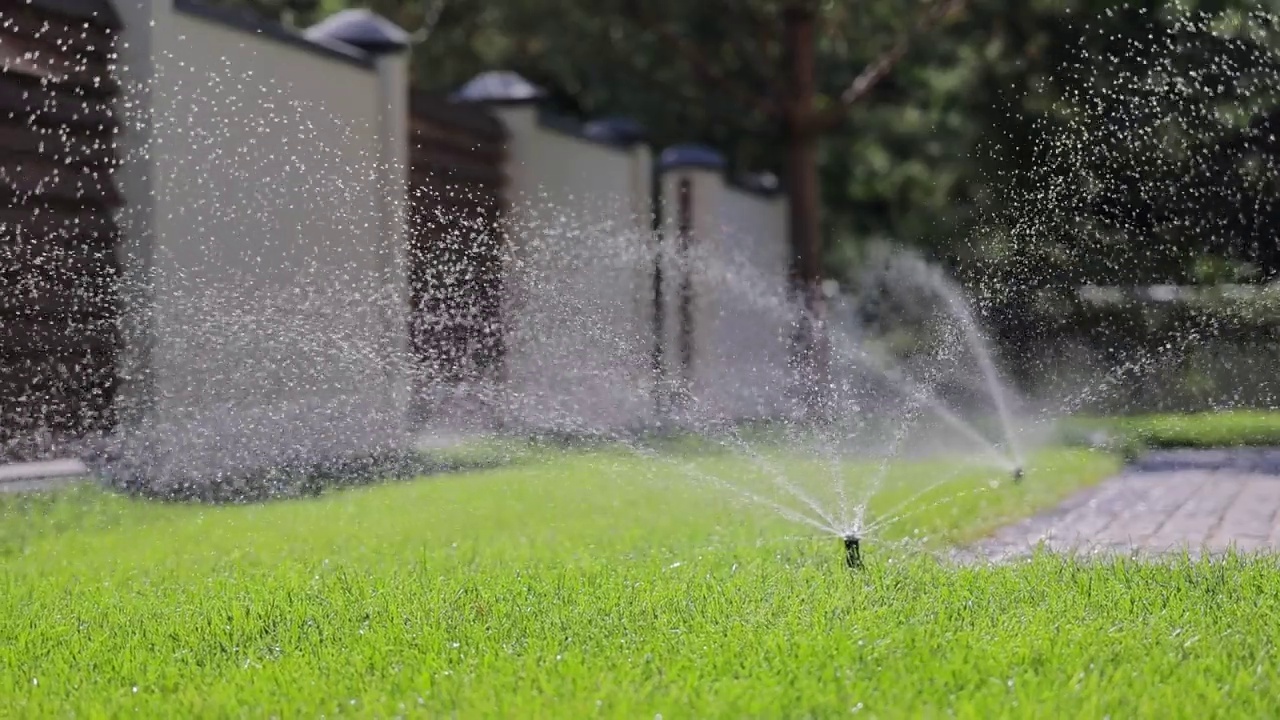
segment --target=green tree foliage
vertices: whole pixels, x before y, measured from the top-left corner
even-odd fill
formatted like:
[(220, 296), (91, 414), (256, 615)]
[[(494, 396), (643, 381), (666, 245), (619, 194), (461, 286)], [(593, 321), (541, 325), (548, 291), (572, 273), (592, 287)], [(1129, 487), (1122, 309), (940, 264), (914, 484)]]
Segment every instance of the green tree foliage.
[[(1189, 281), (1237, 260), (1275, 271), (1280, 260), (1271, 229), (1280, 218), (1280, 203), (1258, 203), (1275, 195), (1275, 150), (1263, 142), (1271, 95), (1255, 91), (1277, 70), (1267, 19), (1253, 19), (1254, 34), (1226, 27), (1177, 29), (1173, 2), (1163, 0), (970, 0), (957, 20), (931, 31), (822, 144), (821, 167), (829, 272), (839, 277), (857, 260), (861, 240), (884, 239), (920, 246), (1000, 288), (1004, 295), (1087, 282)], [(484, 69), (512, 68), (550, 89), (561, 110), (585, 116), (632, 115), (646, 124), (656, 145), (695, 140), (720, 146), (736, 169), (783, 170), (782, 128), (766, 106), (787, 90), (779, 15), (785, 0), (371, 0), (365, 4), (420, 35), (413, 54), (415, 81), (422, 87), (448, 91)], [(821, 104), (833, 105), (853, 77), (892, 46), (930, 3), (925, 0), (819, 1), (817, 81)], [(277, 17), (291, 12), (301, 25), (337, 10), (349, 0), (225, 0), (240, 2)], [(1190, 110), (1232, 106), (1231, 121), (1196, 128), (1181, 142), (1134, 131), (1174, 116), (1185, 122), (1212, 120)], [(1175, 97), (1149, 79), (1152, 69), (1196, 77), (1196, 97)], [(1238, 18), (1258, 0), (1181, 1), (1177, 7)], [(1207, 56), (1232, 58), (1205, 70)], [(1246, 67), (1258, 79), (1251, 86), (1239, 76)], [(1222, 262), (1205, 262), (1205, 253), (1220, 255)]]
[[(781, 173), (784, 150), (776, 104), (787, 88), (780, 19), (782, 3), (775, 0), (709, 0), (703, 3), (663, 0), (641, 3), (630, 0), (448, 0), (429, 38), (414, 49), (417, 80), (427, 86), (451, 88), (481, 69), (509, 67), (550, 88), (564, 110), (590, 116), (626, 114), (644, 121), (657, 145), (696, 140), (722, 147), (736, 171), (766, 169)], [(941, 43), (911, 59), (918, 67), (878, 89), (875, 101), (822, 147), (829, 237), (839, 239), (880, 233), (917, 241), (928, 229), (918, 219), (941, 213), (914, 213), (921, 203), (941, 208), (949, 201), (975, 132), (947, 98), (963, 96), (969, 61), (956, 62), (965, 47), (956, 43)], [(857, 73), (886, 51), (929, 3), (918, 0), (880, 0), (862, 4), (826, 3), (821, 7), (817, 60), (819, 102), (832, 106)], [(411, 28), (423, 13), (423, 6), (385, 0), (370, 5)], [(959, 142), (935, 131), (940, 124), (966, 136)]]

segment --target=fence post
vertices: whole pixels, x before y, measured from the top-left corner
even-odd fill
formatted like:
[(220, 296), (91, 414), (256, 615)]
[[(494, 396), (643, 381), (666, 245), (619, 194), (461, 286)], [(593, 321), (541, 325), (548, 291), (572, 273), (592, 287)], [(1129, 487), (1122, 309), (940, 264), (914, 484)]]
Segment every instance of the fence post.
[(114, 0), (122, 26), (116, 40), (116, 75), (122, 91), (117, 95), (115, 112), (120, 121), (117, 149), (120, 162), (114, 174), (124, 203), (117, 211), (116, 223), (121, 230), (117, 253), (122, 273), (118, 282), (121, 343), (117, 364), (119, 383), (116, 396), (118, 430), (127, 433), (142, 426), (156, 401), (152, 361), (156, 331), (152, 310), (155, 237), (160, 158), (156, 157), (154, 116), (157, 104), (157, 39), (172, 31), (173, 0)]
[(387, 356), (384, 363), (391, 403), (397, 417), (407, 420), (411, 393), (408, 367), (410, 350), (409, 333), (410, 292), (407, 265), (409, 238), (407, 210), (409, 175), (409, 49), (411, 42), (409, 34), (387, 19), (365, 9), (348, 9), (333, 15), (306, 31), (307, 38), (340, 41), (361, 50), (374, 60), (378, 81), (379, 121), (379, 149), (378, 168), (382, 176), (378, 194), (378, 243), (383, 281), (390, 290), (390, 297), (381, 298)]
[(760, 419), (774, 417), (785, 412), (795, 385), (791, 367), (791, 345), (797, 322), (797, 308), (790, 291), (791, 254), (788, 205), (789, 199), (771, 173), (742, 174), (730, 180), (721, 217), (724, 233), (745, 275), (734, 282), (734, 289), (741, 296), (728, 300), (721, 309), (720, 319), (727, 325), (720, 335), (723, 344), (722, 353), (735, 380), (719, 387), (723, 392), (721, 399), (734, 417)]
[[(538, 108), (548, 94), (544, 89), (528, 81), (517, 73), (509, 71), (488, 71), (475, 76), (449, 98), (456, 102), (481, 105), (493, 112), (507, 129), (507, 173), (509, 185), (513, 192), (506, 200), (510, 209), (522, 198), (515, 196), (521, 191), (536, 184), (530, 174), (531, 169), (519, 152), (522, 142), (526, 142), (536, 127)], [(508, 241), (515, 240), (514, 236), (508, 236)]]
[(508, 192), (504, 198), (503, 216), (507, 224), (499, 264), (500, 284), (498, 306), (504, 325), (504, 354), (496, 380), (501, 388), (500, 401), (509, 411), (520, 399), (520, 388), (522, 365), (537, 350), (531, 346), (522, 312), (529, 301), (532, 289), (519, 259), (527, 251), (520, 233), (512, 231), (520, 224), (520, 203), (530, 200), (521, 194), (534, 183), (530, 167), (520, 151), (536, 128), (538, 108), (546, 96), (546, 91), (512, 71), (497, 70), (479, 73), (448, 97), (452, 102), (480, 106), (490, 111), (502, 124), (506, 131), (504, 154)]
[[(583, 128), (584, 134), (589, 138), (627, 149), (631, 161), (628, 200), (635, 234), (646, 258), (655, 257), (658, 252), (657, 214), (659, 206), (658, 189), (656, 185), (655, 159), (648, 143), (648, 133), (640, 123), (632, 118), (617, 116), (589, 121)], [(661, 375), (660, 350), (661, 318), (655, 311), (654, 294), (661, 282), (661, 274), (657, 264), (646, 262), (636, 262), (631, 312), (638, 321), (637, 337), (647, 330), (652, 334), (649, 340), (649, 379), (652, 384), (648, 394), (653, 400), (652, 411), (660, 410), (658, 394)]]
[(652, 410), (648, 304), (650, 267), (643, 244), (651, 237), (652, 169), (643, 127), (628, 118), (604, 118), (586, 122), (557, 114), (542, 103), (548, 93), (512, 71), (492, 71), (476, 76), (452, 96), (455, 101), (484, 104), (508, 126), (508, 169), (513, 203), (504, 281), (504, 316), (510, 320), (506, 385), (511, 407), (529, 424), (593, 432), (647, 422)]
[(708, 333), (715, 329), (707, 313), (714, 307), (713, 289), (698, 280), (698, 259), (716, 254), (719, 242), (718, 209), (725, 186), (723, 173), (727, 164), (724, 156), (710, 147), (691, 144), (670, 147), (663, 151), (658, 162), (663, 212), (661, 248), (658, 271), (663, 279), (662, 286), (655, 296), (655, 313), (661, 316), (663, 329), (661, 363), (667, 397), (662, 412), (690, 413), (690, 400), (703, 389), (711, 372)]

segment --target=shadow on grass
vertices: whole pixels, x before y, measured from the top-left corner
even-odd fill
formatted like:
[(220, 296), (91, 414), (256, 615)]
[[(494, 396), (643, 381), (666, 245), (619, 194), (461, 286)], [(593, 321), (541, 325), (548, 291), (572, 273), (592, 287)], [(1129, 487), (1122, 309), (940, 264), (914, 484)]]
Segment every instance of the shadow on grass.
[(743, 447), (783, 447), (802, 434), (804, 426), (782, 420), (760, 419), (752, 420), (683, 422), (675, 421), (655, 422), (597, 433), (573, 430), (529, 431), (521, 437), (531, 447), (546, 451), (590, 451), (615, 448), (620, 445), (676, 456), (721, 456), (738, 454)]
[[(600, 434), (576, 432), (530, 431), (491, 437), (444, 448), (375, 453), (265, 467), (257, 471), (158, 478), (151, 475), (145, 458), (131, 458), (104, 450), (81, 457), (93, 475), (84, 484), (97, 484), (109, 492), (131, 498), (169, 503), (246, 504), (315, 497), (344, 489), (451, 474), (490, 470), (569, 454), (610, 448), (622, 443), (674, 454), (710, 455), (725, 451), (722, 445), (682, 427), (648, 426)], [(72, 490), (62, 489), (14, 493), (13, 497), (66, 496)], [(17, 505), (41, 506), (41, 501), (23, 499)], [(14, 502), (0, 503), (0, 510), (13, 510)]]
[(371, 454), (345, 457), (327, 461), (274, 466), (252, 473), (226, 474), (187, 480), (155, 480), (124, 462), (106, 463), (95, 469), (106, 487), (129, 496), (157, 501), (180, 503), (242, 504), (317, 497), (329, 492), (389, 482), (405, 481), (439, 475), (487, 470), (517, 464), (526, 459), (528, 453), (493, 451), (487, 452), (408, 452)]

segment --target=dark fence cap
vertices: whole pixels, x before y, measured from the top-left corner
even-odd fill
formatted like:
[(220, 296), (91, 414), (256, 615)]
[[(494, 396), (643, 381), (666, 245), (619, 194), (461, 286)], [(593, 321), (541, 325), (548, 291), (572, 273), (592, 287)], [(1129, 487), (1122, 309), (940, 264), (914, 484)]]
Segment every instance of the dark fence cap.
[(411, 45), (411, 35), (397, 25), (384, 17), (366, 9), (347, 9), (334, 14), (305, 31), (307, 39), (338, 41), (359, 49), (371, 55), (384, 55), (403, 51)]
[(535, 103), (547, 97), (547, 90), (532, 83), (516, 72), (507, 70), (485, 71), (474, 77), (451, 95), (451, 99), (458, 102), (511, 103)]
[(664, 171), (677, 169), (694, 168), (722, 171), (726, 168), (727, 162), (725, 156), (715, 149), (705, 145), (697, 144), (685, 144), (669, 147), (663, 151), (658, 161), (659, 169)]
[(120, 18), (110, 0), (26, 0), (26, 4), (41, 10), (62, 16), (66, 18), (94, 25), (111, 30), (117, 30), (121, 28)]
[(639, 121), (628, 117), (615, 116), (593, 120), (586, 123), (583, 127), (583, 134), (590, 139), (617, 145), (632, 145), (645, 142), (648, 138), (647, 130)]

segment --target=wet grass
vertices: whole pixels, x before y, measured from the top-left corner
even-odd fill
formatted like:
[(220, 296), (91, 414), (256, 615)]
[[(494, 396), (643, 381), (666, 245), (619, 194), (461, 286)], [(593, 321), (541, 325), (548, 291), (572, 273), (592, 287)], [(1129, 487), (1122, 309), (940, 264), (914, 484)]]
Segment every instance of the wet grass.
[[(945, 477), (945, 503), (915, 502), (918, 513), (884, 528), (867, 549), (868, 570), (851, 576), (834, 538), (819, 538), (734, 494), (693, 479), (673, 465), (603, 451), (537, 459), (509, 468), (331, 493), (314, 499), (241, 506), (154, 504), (80, 488), (49, 497), (0, 499), (0, 716), (293, 717), (333, 716), (586, 717), (824, 717), (858, 712), (874, 717), (1137, 716), (1150, 714), (1272, 716), (1280, 709), (1272, 653), (1280, 637), (1280, 584), (1272, 562), (1240, 559), (1214, 565), (1083, 565), (1050, 558), (1004, 568), (958, 568), (894, 544), (894, 538), (918, 537), (926, 549), (972, 538), (995, 524), (1048, 505), (1115, 469), (1114, 459), (1081, 451), (1052, 450), (1037, 455), (1024, 484), (991, 487), (991, 472), (939, 462), (896, 465), (873, 503), (883, 511)], [(751, 485), (755, 466), (721, 456), (700, 461), (697, 472)], [(814, 468), (790, 463), (787, 471), (809, 477)], [(872, 474), (861, 465), (844, 469), (856, 479)]]

